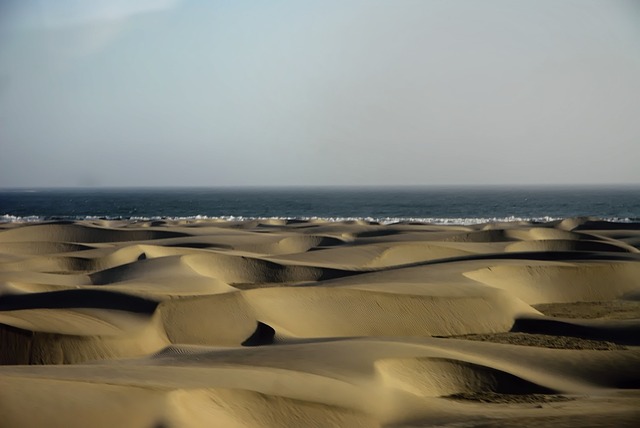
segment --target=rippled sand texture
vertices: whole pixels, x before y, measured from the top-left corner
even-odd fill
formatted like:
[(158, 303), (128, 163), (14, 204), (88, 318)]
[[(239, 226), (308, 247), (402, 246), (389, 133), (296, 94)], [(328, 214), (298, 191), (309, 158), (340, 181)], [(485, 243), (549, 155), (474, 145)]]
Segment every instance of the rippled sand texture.
[(88, 221), (0, 224), (0, 425), (4, 427), (161, 427), (458, 426), (639, 426), (640, 409), (640, 224), (612, 224), (584, 218), (544, 224), (511, 223), (465, 226), (309, 221)]

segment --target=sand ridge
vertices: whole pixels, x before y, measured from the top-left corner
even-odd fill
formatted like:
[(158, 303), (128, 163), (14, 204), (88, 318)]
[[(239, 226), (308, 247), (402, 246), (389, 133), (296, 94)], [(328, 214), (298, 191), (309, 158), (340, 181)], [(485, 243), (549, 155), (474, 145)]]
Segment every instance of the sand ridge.
[(119, 221), (115, 220), (58, 221), (0, 224), (0, 408), (4, 426), (234, 427), (499, 425), (520, 422), (525, 426), (560, 423), (569, 426), (635, 426), (640, 420), (640, 225), (581, 218), (543, 223), (523, 222), (452, 226), (413, 223), (379, 224), (373, 222), (269, 219), (244, 221), (200, 220)]

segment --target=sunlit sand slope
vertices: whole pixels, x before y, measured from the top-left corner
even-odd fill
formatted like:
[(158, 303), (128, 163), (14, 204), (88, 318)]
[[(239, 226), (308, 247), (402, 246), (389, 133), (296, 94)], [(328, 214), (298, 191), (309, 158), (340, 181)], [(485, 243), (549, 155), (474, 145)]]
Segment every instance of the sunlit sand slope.
[(541, 224), (507, 223), (466, 226), (444, 226), (412, 223), (384, 225), (360, 221), (349, 222), (264, 220), (237, 222), (208, 220), (135, 222), (99, 220), (91, 221), (0, 224), (0, 427), (127, 427), (476, 426), (639, 426), (640, 416), (640, 225), (609, 223), (583, 218)]

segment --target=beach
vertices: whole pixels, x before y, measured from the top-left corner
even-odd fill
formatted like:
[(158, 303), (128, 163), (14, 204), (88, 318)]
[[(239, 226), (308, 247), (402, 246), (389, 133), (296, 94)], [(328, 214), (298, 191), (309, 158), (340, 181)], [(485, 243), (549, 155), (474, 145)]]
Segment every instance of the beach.
[(605, 221), (584, 217), (542, 222), (518, 221), (460, 225), (442, 225), (408, 221), (389, 224), (360, 220), (349, 221), (261, 219), (102, 220), (98, 219), (0, 223), (0, 427), (300, 427), (547, 426), (590, 427), (603, 426), (636, 427), (640, 421), (640, 223)]

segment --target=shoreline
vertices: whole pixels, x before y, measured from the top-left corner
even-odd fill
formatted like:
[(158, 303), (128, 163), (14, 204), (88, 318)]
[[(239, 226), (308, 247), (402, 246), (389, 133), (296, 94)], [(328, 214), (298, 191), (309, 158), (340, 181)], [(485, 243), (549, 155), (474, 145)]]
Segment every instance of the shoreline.
[(310, 216), (252, 216), (232, 215), (210, 216), (200, 214), (185, 216), (131, 216), (127, 217), (102, 215), (58, 216), (44, 216), (32, 215), (20, 216), (3, 213), (0, 217), (0, 224), (11, 223), (37, 223), (99, 221), (118, 221), (135, 223), (155, 221), (178, 222), (182, 221), (201, 222), (213, 221), (242, 222), (246, 221), (319, 222), (341, 223), (346, 222), (365, 222), (375, 225), (416, 224), (433, 225), (441, 225), (484, 226), (489, 227), (493, 224), (516, 223), (522, 224), (526, 223), (543, 226), (547, 223), (553, 223), (566, 220), (590, 222), (600, 222), (630, 224), (640, 223), (640, 218), (620, 217), (576, 216), (571, 217), (549, 216), (522, 217), (516, 216), (494, 217), (372, 217), (346, 217), (338, 216), (332, 217)]

